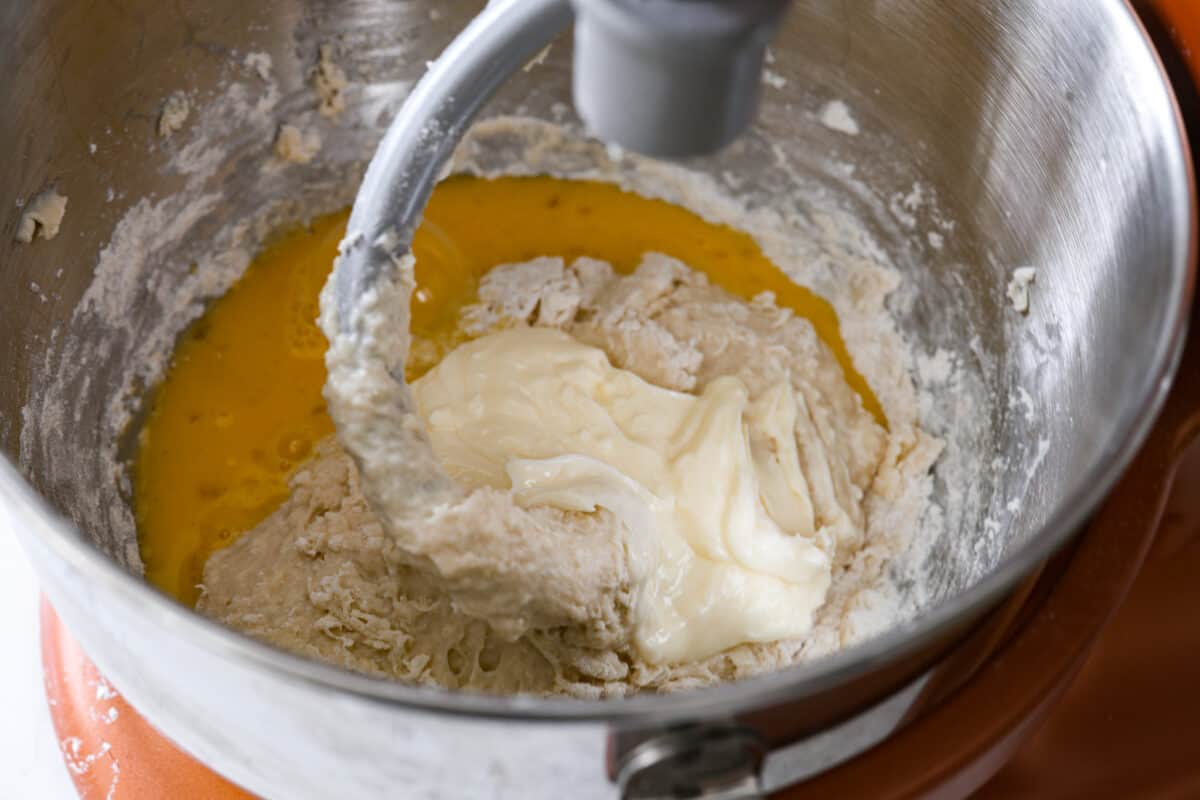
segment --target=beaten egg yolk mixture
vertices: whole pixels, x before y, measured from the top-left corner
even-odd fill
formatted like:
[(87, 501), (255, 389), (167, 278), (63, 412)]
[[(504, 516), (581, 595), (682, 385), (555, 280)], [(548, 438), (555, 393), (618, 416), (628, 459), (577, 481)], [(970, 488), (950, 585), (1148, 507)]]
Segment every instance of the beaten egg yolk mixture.
[[(188, 605), (194, 605), (207, 557), (270, 515), (288, 495), (288, 479), (321, 439), (335, 431), (322, 396), (326, 342), (316, 323), (318, 296), (330, 270), (349, 215), (346, 211), (313, 219), (310, 225), (283, 232), (262, 251), (235, 285), (182, 335), (167, 375), (153, 395), (134, 464), (134, 503), (146, 580)], [(777, 304), (809, 320), (842, 367), (849, 385), (862, 397), (865, 408), (882, 424), (887, 424), (878, 401), (852, 363), (831, 304), (787, 278), (745, 233), (706, 220), (679, 206), (629, 193), (612, 184), (545, 177), (481, 178), (457, 175), (442, 182), (434, 191), (414, 240), (416, 287), (412, 300), (411, 332), (443, 354), (464, 340), (458, 329), (459, 310), (474, 299), (480, 277), (495, 265), (527, 261), (538, 256), (591, 257), (610, 262), (617, 271), (631, 272), (648, 250), (667, 254), (706, 274), (713, 283), (748, 300), (762, 291), (774, 292)], [(432, 364), (409, 364), (410, 381)]]

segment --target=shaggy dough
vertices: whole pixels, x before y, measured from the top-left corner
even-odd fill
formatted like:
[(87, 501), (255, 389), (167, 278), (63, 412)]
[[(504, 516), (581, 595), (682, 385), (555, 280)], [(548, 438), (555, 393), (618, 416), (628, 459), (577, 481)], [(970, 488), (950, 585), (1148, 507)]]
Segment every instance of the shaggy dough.
[(633, 634), (639, 655), (655, 663), (694, 661), (741, 643), (806, 635), (830, 585), (832, 564), (828, 537), (818, 537), (809, 487), (828, 484), (826, 462), (812, 457), (807, 463), (817, 471), (805, 479), (795, 433), (797, 413), (805, 404), (783, 380), (751, 400), (743, 382), (725, 375), (693, 394), (663, 389), (611, 364), (605, 352), (554, 328), (518, 326), (494, 332), (460, 346), (411, 387), (435, 454), (444, 471), (468, 491), (487, 486), (509, 491), (515, 503), (525, 509), (540, 506), (590, 513), (604, 507), (620, 521), (637, 591)]
[(451, 499), (424, 518), (422, 529), (397, 536), (384, 529), (366, 501), (353, 462), (333, 439), (322, 442), (313, 461), (294, 476), (291, 496), (277, 512), (207, 562), (199, 609), (220, 621), (287, 649), (363, 672), (452, 688), (606, 697), (646, 689), (672, 689), (740, 678), (835, 649), (857, 634), (848, 622), (879, 582), (886, 556), (908, 541), (929, 496), (925, 476), (941, 448), (909, 419), (891, 419), (889, 432), (874, 420), (845, 381), (841, 368), (809, 324), (764, 295), (748, 303), (733, 297), (675, 260), (650, 253), (632, 276), (616, 276), (606, 263), (581, 258), (568, 267), (555, 258), (495, 269), (482, 282), (479, 302), (464, 314), (464, 327), (474, 335), (507, 325), (553, 326), (605, 351), (613, 364), (664, 388), (695, 393), (726, 374), (743, 380), (753, 399), (781, 381), (789, 381), (808, 411), (796, 420), (797, 443), (806, 458), (826, 461), (831, 479), (812, 494), (819, 533), (834, 558), (835, 581), (811, 637), (740, 645), (693, 663), (658, 665), (642, 660), (632, 642), (634, 589), (623, 527), (609, 512), (567, 512), (548, 507), (519, 508), (508, 491), (484, 487)]

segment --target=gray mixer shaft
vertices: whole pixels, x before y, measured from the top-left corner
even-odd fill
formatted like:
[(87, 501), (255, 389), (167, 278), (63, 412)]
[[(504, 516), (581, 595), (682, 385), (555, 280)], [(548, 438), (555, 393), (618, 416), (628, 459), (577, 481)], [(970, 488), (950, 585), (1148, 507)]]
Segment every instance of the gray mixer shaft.
[(786, 8), (787, 0), (572, 0), (576, 13), (573, 87), (576, 108), (592, 134), (646, 155), (672, 158), (703, 155), (727, 145), (750, 125), (756, 109), (766, 47)]

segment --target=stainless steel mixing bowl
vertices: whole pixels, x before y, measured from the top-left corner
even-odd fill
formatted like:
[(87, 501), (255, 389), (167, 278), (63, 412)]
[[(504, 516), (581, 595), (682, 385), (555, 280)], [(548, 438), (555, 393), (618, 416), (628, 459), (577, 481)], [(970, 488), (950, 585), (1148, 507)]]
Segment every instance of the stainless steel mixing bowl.
[[(144, 584), (137, 575), (128, 478), (119, 466), (137, 427), (123, 421), (162, 366), (161, 347), (235, 277), (273, 222), (348, 204), (365, 161), (408, 89), (481, 4), (273, 0), (261, 3), (47, 0), (0, 10), (0, 54), (8, 79), (0, 87), (0, 191), (15, 202), (0, 224), (0, 445), (0, 521), (21, 537), (56, 608), (97, 664), (151, 721), (196, 756), (253, 791), (272, 797), (414, 796), (606, 796), (617, 774), (632, 795), (663, 777), (691, 781), (686, 764), (727, 761), (729, 783), (748, 777), (764, 746), (799, 741), (786, 764), (767, 758), (767, 783), (793, 778), (859, 752), (895, 727), (928, 666), (1078, 529), (1133, 455), (1164, 396), (1180, 349), (1190, 300), (1194, 217), (1190, 168), (1169, 87), (1133, 13), (1119, 0), (962, 2), (804, 0), (796, 4), (777, 42), (760, 120), (744, 142), (689, 167), (720, 179), (731, 173), (745, 203), (787, 208), (819, 227), (822, 209), (838, 208), (864, 219), (869, 236), (845, 246), (863, 256), (883, 251), (910, 286), (892, 310), (917, 352), (948, 351), (983, 404), (967, 408), (946, 391), (935, 397), (950, 450), (937, 479), (947, 531), (928, 555), (903, 566), (930, 589), (930, 600), (915, 618), (840, 655), (741, 683), (675, 695), (596, 703), (458, 695), (373, 680), (280, 653), (210, 623)], [(569, 122), (569, 42), (563, 40), (538, 67), (516, 74), (482, 114), (518, 113)], [(346, 110), (335, 124), (316, 115), (309, 73), (320, 42), (332, 43), (350, 78)], [(59, 237), (26, 245), (13, 241), (22, 203), (51, 185), (70, 199)], [(271, 165), (271, 143), (278, 123), (295, 120), (319, 129), (325, 142), (318, 160), (304, 170)], [(1039, 268), (1029, 317), (1011, 311), (1004, 296), (1011, 269), (1029, 263)], [(188, 92), (193, 111), (184, 128), (167, 138), (155, 131), (162, 102), (177, 89)], [(855, 137), (822, 124), (819, 110), (835, 97), (852, 108), (862, 129)], [(246, 55), (269, 53), (278, 96)], [(957, 502), (946, 481), (966, 487)]]

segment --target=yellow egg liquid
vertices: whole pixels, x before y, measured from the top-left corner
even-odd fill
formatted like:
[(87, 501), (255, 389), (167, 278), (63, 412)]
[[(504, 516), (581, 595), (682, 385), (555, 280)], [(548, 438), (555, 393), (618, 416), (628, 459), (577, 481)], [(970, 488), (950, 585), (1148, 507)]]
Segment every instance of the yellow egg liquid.
[[(149, 582), (189, 605), (195, 604), (206, 558), (272, 513), (286, 497), (289, 476), (310, 455), (316, 442), (334, 431), (321, 394), (326, 375), (323, 358), (326, 342), (316, 323), (318, 298), (344, 233), (348, 211), (317, 218), (307, 227), (282, 232), (250, 265), (245, 274), (182, 335), (167, 375), (154, 394), (134, 464), (134, 501), (141, 553)], [(665, 202), (638, 196), (607, 183), (540, 177), (479, 178), (458, 175), (441, 182), (434, 191), (414, 240), (416, 286), (412, 302), (411, 331), (443, 353), (458, 342), (458, 310), (473, 300), (480, 277), (492, 267), (545, 255), (571, 259), (588, 256), (608, 261), (620, 272), (631, 272), (648, 250), (676, 257), (732, 293), (748, 299), (763, 291), (774, 292), (777, 303), (808, 319), (836, 357), (867, 410), (886, 425), (880, 405), (849, 357), (831, 304), (791, 281), (765, 257), (750, 236)], [(430, 363), (409, 370), (412, 379)]]

